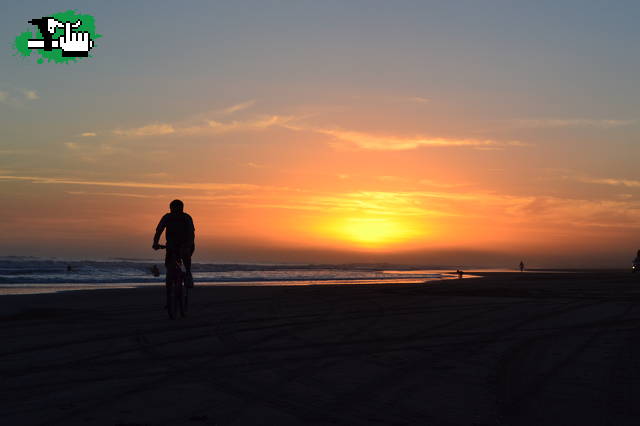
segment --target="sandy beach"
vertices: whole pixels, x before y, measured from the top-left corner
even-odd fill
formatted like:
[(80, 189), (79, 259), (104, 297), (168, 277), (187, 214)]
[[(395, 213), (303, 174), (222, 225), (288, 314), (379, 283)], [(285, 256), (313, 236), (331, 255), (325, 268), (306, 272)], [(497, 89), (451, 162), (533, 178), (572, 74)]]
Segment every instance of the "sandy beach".
[(0, 414), (4, 425), (379, 425), (637, 425), (640, 411), (636, 404), (640, 374), (640, 278), (629, 273), (603, 271), (584, 273), (491, 273), (482, 278), (410, 285), (275, 287), (196, 287), (188, 318), (171, 322), (162, 308), (164, 295), (161, 288), (83, 291), (41, 295), (2, 296), (0, 302), (2, 346), (0, 350)]

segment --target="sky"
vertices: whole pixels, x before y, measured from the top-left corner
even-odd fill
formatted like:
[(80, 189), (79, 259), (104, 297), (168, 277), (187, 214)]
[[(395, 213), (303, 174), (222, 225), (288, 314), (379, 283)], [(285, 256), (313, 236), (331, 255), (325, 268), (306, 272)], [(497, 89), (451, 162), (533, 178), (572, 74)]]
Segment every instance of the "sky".
[[(154, 228), (172, 199), (182, 199), (196, 226), (196, 261), (387, 262), (418, 264), (512, 266), (521, 260), (538, 267), (628, 267), (640, 245), (640, 55), (640, 3), (633, 1), (269, 1), (118, 1), (10, 2), (0, 18), (0, 178), (0, 255), (80, 257), (150, 257)], [(34, 57), (17, 56), (12, 44), (17, 35), (34, 28), (26, 21), (70, 9), (94, 16), (98, 38), (91, 57), (72, 64), (37, 63)]]

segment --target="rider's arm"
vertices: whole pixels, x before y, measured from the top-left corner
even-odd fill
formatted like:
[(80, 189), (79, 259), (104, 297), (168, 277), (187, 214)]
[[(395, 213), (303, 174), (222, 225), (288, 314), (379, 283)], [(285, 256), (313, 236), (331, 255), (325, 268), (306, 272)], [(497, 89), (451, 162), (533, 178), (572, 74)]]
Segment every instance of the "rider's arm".
[(166, 227), (166, 215), (162, 217), (162, 218), (157, 226), (155, 234), (153, 239), (153, 243), (152, 248), (157, 249), (159, 245), (159, 240), (162, 233)]

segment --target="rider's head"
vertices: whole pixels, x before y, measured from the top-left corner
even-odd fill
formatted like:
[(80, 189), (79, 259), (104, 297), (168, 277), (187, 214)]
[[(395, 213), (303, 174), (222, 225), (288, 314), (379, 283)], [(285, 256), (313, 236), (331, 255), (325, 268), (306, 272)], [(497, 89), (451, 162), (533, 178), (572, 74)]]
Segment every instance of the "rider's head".
[(178, 199), (174, 200), (170, 203), (170, 211), (173, 213), (178, 212), (182, 212), (184, 207), (184, 203), (180, 200), (176, 200)]

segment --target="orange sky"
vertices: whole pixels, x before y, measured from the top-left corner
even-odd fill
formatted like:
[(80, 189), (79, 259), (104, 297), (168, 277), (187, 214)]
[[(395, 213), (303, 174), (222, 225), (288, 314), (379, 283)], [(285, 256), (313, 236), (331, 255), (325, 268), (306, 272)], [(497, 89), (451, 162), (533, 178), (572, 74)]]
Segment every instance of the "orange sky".
[[(511, 266), (522, 258), (533, 266), (627, 266), (640, 244), (640, 173), (638, 58), (621, 46), (633, 46), (638, 25), (612, 10), (524, 5), (489, 13), (477, 5), (468, 10), (456, 6), (375, 8), (368, 12), (347, 3), (274, 8), (273, 13), (230, 6), (199, 5), (179, 16), (191, 24), (172, 36), (177, 17), (163, 10), (145, 11), (145, 27), (104, 5), (92, 12), (104, 39), (87, 61), (63, 67), (1, 57), (4, 81), (0, 82), (0, 197), (0, 255), (55, 255), (80, 257), (155, 256), (149, 249), (155, 226), (173, 198), (182, 198), (197, 227), (197, 259), (228, 261), (387, 261), (428, 264)], [(612, 31), (589, 32), (591, 21)], [(146, 49), (136, 50), (131, 40), (145, 40)], [(32, 13), (14, 5), (12, 14)]]

